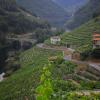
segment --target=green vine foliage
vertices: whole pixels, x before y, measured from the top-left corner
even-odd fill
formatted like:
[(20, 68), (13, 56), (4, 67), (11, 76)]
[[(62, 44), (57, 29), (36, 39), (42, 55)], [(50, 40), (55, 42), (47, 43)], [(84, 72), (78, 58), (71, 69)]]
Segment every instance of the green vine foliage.
[(36, 100), (50, 100), (51, 96), (53, 93), (52, 83), (51, 78), (51, 72), (49, 71), (49, 67), (44, 67), (43, 70), (42, 74), (40, 78), (40, 84), (36, 89)]

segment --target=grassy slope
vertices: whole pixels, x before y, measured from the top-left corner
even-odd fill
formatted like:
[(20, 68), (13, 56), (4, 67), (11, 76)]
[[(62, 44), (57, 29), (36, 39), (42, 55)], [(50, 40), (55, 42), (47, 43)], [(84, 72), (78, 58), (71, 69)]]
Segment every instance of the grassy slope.
[[(70, 44), (77, 45), (78, 48), (79, 46), (80, 50), (81, 51), (87, 49), (85, 48), (89, 49), (87, 48), (92, 47), (92, 33), (95, 31), (100, 32), (100, 18), (99, 16), (97, 21), (95, 21), (95, 19), (88, 22), (80, 27), (69, 33), (65, 33), (61, 36), (62, 40), (61, 43), (64, 44), (69, 43)], [(83, 48), (80, 48), (81, 47)]]
[(27, 51), (22, 53), (21, 56), (21, 67), (22, 65), (21, 69), (16, 72), (11, 76), (7, 79), (1, 83), (0, 84), (0, 100), (23, 100), (25, 99), (25, 95), (27, 95), (27, 97), (31, 100), (31, 99), (33, 100), (34, 96), (34, 89), (37, 85), (39, 82), (40, 75), (41, 71), (41, 68), (45, 66), (43, 65), (46, 64), (48, 59), (47, 58), (51, 56), (57, 55), (61, 55), (61, 53), (56, 51), (46, 50), (35, 48), (33, 48)]

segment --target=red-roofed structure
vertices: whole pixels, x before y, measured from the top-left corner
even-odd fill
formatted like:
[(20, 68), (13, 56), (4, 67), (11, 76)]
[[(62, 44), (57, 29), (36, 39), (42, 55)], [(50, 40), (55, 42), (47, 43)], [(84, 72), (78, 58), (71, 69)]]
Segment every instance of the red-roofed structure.
[(100, 34), (95, 32), (94, 34), (93, 32), (93, 48), (100, 48)]

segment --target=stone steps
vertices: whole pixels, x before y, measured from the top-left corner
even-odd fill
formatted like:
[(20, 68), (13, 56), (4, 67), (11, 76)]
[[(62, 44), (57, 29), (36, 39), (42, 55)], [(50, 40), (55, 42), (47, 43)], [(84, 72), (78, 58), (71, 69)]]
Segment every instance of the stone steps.
[(99, 66), (89, 66), (91, 65), (88, 66), (86, 71), (87, 71), (94, 75), (98, 77), (100, 77), (100, 73)]

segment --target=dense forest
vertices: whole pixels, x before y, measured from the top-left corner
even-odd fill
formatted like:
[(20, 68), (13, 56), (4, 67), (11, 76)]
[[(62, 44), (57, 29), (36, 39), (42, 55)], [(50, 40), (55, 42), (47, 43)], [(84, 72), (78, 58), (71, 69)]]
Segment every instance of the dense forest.
[(37, 18), (35, 14), (34, 15), (34, 16), (28, 11), (23, 8), (23, 9), (17, 5), (15, 0), (0, 0), (0, 65), (1, 67), (5, 66), (2, 64), (5, 64), (5, 60), (7, 57), (6, 53), (7, 49), (10, 46), (7, 43), (7, 42), (6, 38), (8, 34), (17, 34), (21, 35), (19, 34), (32, 33), (30, 32), (34, 33), (34, 34), (33, 38), (37, 40), (38, 42), (42, 42), (44, 40), (49, 36), (50, 36), (51, 31), (50, 30), (50, 26), (47, 22)]
[(29, 0), (16, 0), (18, 5), (19, 5), (26, 9), (32, 13), (34, 14), (34, 13), (41, 18), (46, 20), (54, 27), (63, 27), (66, 20), (68, 20), (70, 16), (71, 15), (67, 12), (61, 7), (55, 3), (51, 0), (42, 0), (42, 3), (41, 0), (30, 0), (30, 3)]

